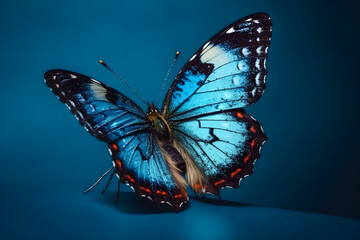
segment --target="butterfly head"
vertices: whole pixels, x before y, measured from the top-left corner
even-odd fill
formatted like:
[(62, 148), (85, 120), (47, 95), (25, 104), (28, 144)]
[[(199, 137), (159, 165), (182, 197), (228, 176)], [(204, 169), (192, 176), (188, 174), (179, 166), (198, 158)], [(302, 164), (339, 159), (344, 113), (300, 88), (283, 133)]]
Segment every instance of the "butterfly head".
[(150, 103), (152, 104), (148, 104), (148, 108), (146, 114), (149, 118), (150, 115), (159, 114), (159, 111), (154, 104), (155, 103)]
[(146, 115), (152, 124), (152, 126), (155, 132), (158, 136), (162, 138), (169, 139), (170, 137), (171, 132), (170, 127), (164, 117), (160, 114), (158, 109), (155, 107), (154, 103), (150, 104), (147, 110)]

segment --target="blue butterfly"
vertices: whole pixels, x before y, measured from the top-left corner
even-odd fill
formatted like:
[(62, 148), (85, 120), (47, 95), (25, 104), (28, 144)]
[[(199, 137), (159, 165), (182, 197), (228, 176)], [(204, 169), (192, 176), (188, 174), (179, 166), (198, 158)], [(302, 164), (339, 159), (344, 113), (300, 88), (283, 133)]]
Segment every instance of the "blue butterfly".
[(241, 108), (254, 104), (262, 95), (265, 89), (266, 63), (267, 51), (270, 43), (272, 28), (271, 20), (266, 13), (257, 13), (238, 20), (221, 31), (204, 44), (190, 59), (180, 71), (167, 93), (160, 112), (153, 104), (149, 105), (146, 113), (136, 104), (128, 98), (114, 89), (90, 77), (66, 70), (51, 70), (46, 72), (44, 76), (46, 83), (60, 100), (65, 103), (85, 129), (100, 140), (107, 142), (113, 161), (113, 167), (102, 176), (113, 170), (111, 177), (116, 173), (120, 182), (130, 185), (137, 195), (150, 198), (156, 203), (167, 203), (179, 210), (182, 205), (188, 201), (187, 184), (198, 194), (210, 193), (218, 195), (220, 190), (225, 187), (237, 188), (242, 178), (253, 173), (253, 164), (259, 157), (261, 147), (266, 140), (266, 136), (260, 124)]

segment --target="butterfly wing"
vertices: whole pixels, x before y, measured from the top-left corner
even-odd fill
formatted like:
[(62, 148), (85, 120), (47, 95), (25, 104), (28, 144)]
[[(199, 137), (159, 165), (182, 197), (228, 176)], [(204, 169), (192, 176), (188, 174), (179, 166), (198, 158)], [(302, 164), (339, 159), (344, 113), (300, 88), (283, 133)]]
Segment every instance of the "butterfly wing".
[(226, 186), (237, 188), (240, 181), (243, 177), (253, 173), (253, 164), (259, 157), (261, 147), (265, 141), (266, 137), (259, 123), (242, 109), (205, 115), (200, 117), (179, 122), (173, 127), (173, 133), (176, 139), (185, 147), (192, 157), (193, 160), (204, 175), (207, 180), (207, 183), (193, 183), (192, 188), (199, 192), (210, 192), (214, 194), (219, 194), (219, 190)]
[(221, 31), (208, 41), (196, 52), (182, 69), (171, 86), (166, 96), (162, 109), (162, 113), (167, 119), (176, 120), (180, 120), (197, 116), (203, 114), (245, 107), (254, 103), (261, 97), (265, 89), (266, 66), (265, 68), (267, 52), (271, 37), (272, 25), (270, 18), (266, 13), (257, 13), (241, 19), (230, 25)]
[(109, 87), (102, 83), (89, 77), (77, 73), (64, 70), (51, 70), (45, 73), (45, 79), (46, 83), (57, 97), (69, 108), (81, 124), (94, 136), (103, 141), (109, 142), (133, 133), (145, 131), (149, 128), (150, 124), (142, 110), (132, 101), (114, 89)]
[(130, 185), (138, 195), (146, 196), (157, 202), (167, 202), (177, 208), (187, 201), (186, 193), (176, 185), (161, 153), (158, 144), (154, 139), (153, 134), (150, 128), (150, 123), (147, 119), (143, 111), (132, 101), (114, 89), (98, 81), (86, 76), (77, 73), (64, 70), (51, 70), (45, 73), (45, 82), (59, 99), (66, 104), (79, 121), (91, 134), (99, 139), (108, 143), (117, 174), (122, 182)]
[(149, 198), (157, 203), (167, 203), (176, 208), (179, 209), (183, 203), (186, 203), (188, 199), (185, 187), (183, 186), (178, 186), (175, 182), (167, 165), (163, 158), (159, 145), (151, 132), (145, 132), (125, 137), (109, 145), (112, 157), (118, 174), (124, 183), (131, 186), (138, 195)]
[(265, 89), (266, 66), (265, 68), (267, 52), (271, 38), (272, 24), (269, 16), (264, 13), (257, 13), (238, 20), (221, 31), (202, 46), (190, 59), (182, 69), (169, 89), (162, 107), (162, 113), (172, 126), (174, 135), (191, 157), (190, 162), (195, 162), (196, 171), (187, 171), (187, 179), (197, 179), (191, 176), (194, 172), (203, 175), (205, 180), (189, 181), (191, 186), (195, 191), (219, 194), (219, 189), (226, 186), (237, 187), (241, 179), (253, 172), (253, 164), (259, 157), (261, 147), (266, 137), (259, 123), (240, 108), (253, 104), (261, 97)]

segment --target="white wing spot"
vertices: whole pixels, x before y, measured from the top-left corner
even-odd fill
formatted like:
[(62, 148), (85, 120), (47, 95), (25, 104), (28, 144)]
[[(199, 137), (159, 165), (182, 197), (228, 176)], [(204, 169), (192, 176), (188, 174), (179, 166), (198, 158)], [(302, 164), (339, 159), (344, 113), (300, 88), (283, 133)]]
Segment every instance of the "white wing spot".
[(258, 33), (261, 33), (263, 31), (261, 27), (260, 26), (257, 30)]
[(252, 21), (252, 18), (248, 18), (250, 19), (246, 19), (245, 22)]
[(77, 113), (82, 120), (84, 118), (82, 113), (79, 111), (77, 111)]
[(256, 24), (260, 23), (259, 20), (254, 20), (254, 23), (258, 23)]
[(261, 73), (259, 73), (261, 72), (257, 73), (255, 80), (256, 80), (256, 85), (260, 85), (260, 79)]
[(78, 78), (74, 75), (72, 74), (69, 74), (72, 79)]
[(259, 71), (260, 69), (260, 60), (261, 59), (257, 58), (255, 64), (256, 67)]
[(75, 104), (72, 100), (68, 100), (71, 106), (75, 108)]
[(205, 43), (202, 49), (204, 49), (210, 44), (210, 40), (209, 42)]
[(233, 77), (233, 82), (235, 86), (240, 86), (240, 77), (241, 76), (237, 75)]
[(262, 49), (262, 46), (259, 46), (256, 50), (257, 53), (260, 54)]
[(242, 49), (242, 53), (246, 58), (250, 53), (250, 52), (248, 48), (244, 48)]
[(192, 61), (197, 55), (198, 54), (194, 54), (190, 59), (189, 61)]
[(235, 32), (235, 30), (233, 26), (232, 28), (231, 28), (225, 32), (227, 33), (225, 34), (229, 34)]
[(253, 96), (255, 96), (256, 92), (256, 88), (253, 88), (252, 93)]
[(170, 205), (172, 207), (174, 206), (170, 203), (171, 202), (166, 201), (166, 204)]
[(210, 42), (207, 42), (204, 46), (202, 51), (201, 54), (203, 53), (206, 54), (208, 50), (210, 50), (214, 45), (208, 43)]
[(92, 82), (93, 80), (94, 82), (99, 84), (100, 85), (102, 84), (98, 81), (92, 78), (91, 77)]
[(238, 65), (238, 69), (241, 71), (246, 71), (247, 70), (247, 66), (246, 65), (243, 61), (239, 61)]

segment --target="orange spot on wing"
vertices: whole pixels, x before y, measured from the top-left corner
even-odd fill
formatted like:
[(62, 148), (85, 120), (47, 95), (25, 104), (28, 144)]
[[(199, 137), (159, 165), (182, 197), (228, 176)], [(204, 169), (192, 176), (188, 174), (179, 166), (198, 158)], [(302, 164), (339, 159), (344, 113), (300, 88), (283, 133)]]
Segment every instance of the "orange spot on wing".
[(251, 154), (251, 153), (249, 153), (244, 159), (244, 160), (245, 165), (250, 158)]
[(252, 149), (255, 145), (255, 139), (251, 141), (253, 142), (250, 143), (250, 145)]
[(256, 133), (256, 130), (254, 126), (251, 126), (250, 129), (251, 132)]
[(129, 175), (125, 175), (125, 179), (126, 177), (131, 183), (135, 183), (135, 180)]
[(232, 178), (237, 174), (243, 170), (240, 168), (237, 169), (233, 172), (230, 174), (231, 179)]
[(116, 144), (112, 144), (111, 147), (115, 150), (117, 151), (118, 150), (118, 146)]
[(164, 191), (157, 190), (156, 193), (157, 194), (165, 196), (169, 196), (167, 195), (169, 194)]
[(237, 116), (242, 119), (243, 117), (243, 116), (240, 111), (239, 113), (238, 111)]
[(194, 187), (196, 191), (200, 191), (202, 188), (203, 187), (199, 184), (195, 184)]
[(116, 160), (115, 162), (117, 167), (120, 168), (122, 167), (122, 162), (121, 164), (120, 160)]
[(151, 193), (150, 189), (148, 189), (144, 187), (140, 186), (139, 189), (144, 191), (150, 194), (151, 194)]
[(174, 196), (175, 200), (177, 198), (182, 198), (184, 196), (181, 194), (175, 194)]
[(227, 182), (223, 179), (220, 180), (214, 183), (214, 186), (216, 186), (225, 182)]

